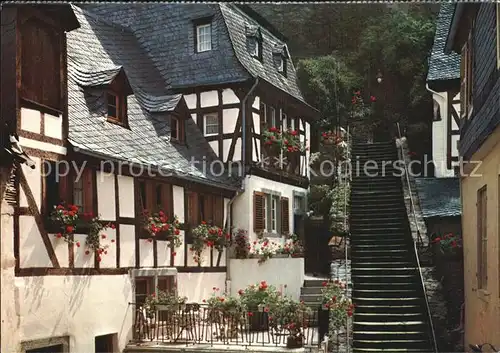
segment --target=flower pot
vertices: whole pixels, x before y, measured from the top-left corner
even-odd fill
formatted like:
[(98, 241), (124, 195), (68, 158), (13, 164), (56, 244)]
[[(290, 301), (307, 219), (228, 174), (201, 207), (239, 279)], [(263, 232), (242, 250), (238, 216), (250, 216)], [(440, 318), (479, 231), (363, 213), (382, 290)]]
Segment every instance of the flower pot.
[(295, 348), (302, 348), (303, 346), (303, 339), (302, 337), (288, 336), (287, 339), (286, 348), (292, 349)]
[(300, 164), (300, 152), (296, 151), (294, 152), (286, 152), (287, 164), (287, 171), (290, 173), (296, 173), (298, 168)]
[(269, 328), (268, 317), (268, 313), (266, 312), (261, 312), (254, 310), (255, 311), (251, 311), (253, 315), (248, 316), (249, 322), (249, 331), (252, 332), (267, 331)]
[[(265, 154), (267, 157), (278, 157), (280, 154), (280, 150), (279, 145), (274, 143), (275, 144), (264, 144), (264, 148)], [(268, 162), (272, 165), (275, 162), (273, 161)]]

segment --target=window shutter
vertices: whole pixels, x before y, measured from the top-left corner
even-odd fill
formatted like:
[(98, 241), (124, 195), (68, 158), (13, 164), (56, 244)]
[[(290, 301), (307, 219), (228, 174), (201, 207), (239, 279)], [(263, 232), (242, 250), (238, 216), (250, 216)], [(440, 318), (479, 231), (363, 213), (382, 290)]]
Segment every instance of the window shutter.
[(254, 192), (254, 231), (256, 232), (260, 232), (264, 230), (265, 228), (264, 219), (265, 221), (264, 208), (264, 204), (265, 200), (264, 199), (265, 195), (262, 193), (258, 192)]
[(70, 201), (69, 183), (70, 179), (69, 174), (64, 176), (60, 175), (58, 184), (59, 189), (59, 198), (58, 203), (60, 202), (64, 202), (68, 203), (72, 201)]
[(93, 175), (94, 171), (89, 168), (85, 168), (82, 174), (84, 191), (83, 192), (83, 212), (92, 213), (96, 214), (97, 210), (94, 210), (94, 204), (93, 200), (94, 190), (95, 185), (94, 184)]
[(224, 205), (223, 198), (221, 197), (214, 197), (214, 224), (222, 228), (223, 226), (224, 228)]
[(289, 199), (285, 197), (281, 197), (281, 232), (284, 234), (288, 234), (290, 233), (289, 220)]
[(192, 237), (191, 230), (198, 225), (201, 220), (199, 220), (198, 194), (192, 191), (188, 191), (187, 198), (188, 205), (187, 206), (187, 213), (188, 211), (186, 222), (187, 227), (186, 238), (186, 243), (192, 243)]

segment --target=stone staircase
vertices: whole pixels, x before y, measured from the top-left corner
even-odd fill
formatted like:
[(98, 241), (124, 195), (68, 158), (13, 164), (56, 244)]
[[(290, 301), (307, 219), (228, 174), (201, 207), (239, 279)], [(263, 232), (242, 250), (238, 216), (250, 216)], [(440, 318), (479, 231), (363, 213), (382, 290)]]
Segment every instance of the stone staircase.
[[(383, 169), (383, 161), (397, 161), (398, 157), (394, 142), (355, 145), (352, 150), (352, 161), (354, 167), (359, 160), (360, 169), (353, 171), (350, 220), (351, 238), (351, 259), (353, 288), (352, 297), (356, 306), (353, 330), (353, 352), (432, 352), (433, 348), (424, 293), (418, 269), (410, 231), (401, 180), (398, 167), (387, 163)], [(364, 172), (363, 166), (366, 161), (377, 162), (378, 170), (370, 163)]]

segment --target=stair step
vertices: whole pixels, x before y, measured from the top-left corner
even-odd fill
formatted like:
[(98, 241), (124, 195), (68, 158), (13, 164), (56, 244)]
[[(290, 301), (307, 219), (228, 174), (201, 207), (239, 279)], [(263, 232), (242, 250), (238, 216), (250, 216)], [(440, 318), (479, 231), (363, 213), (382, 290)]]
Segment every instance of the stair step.
[(418, 279), (416, 273), (413, 275), (390, 275), (386, 274), (366, 275), (365, 274), (361, 275), (356, 274), (352, 274), (352, 279), (355, 286), (359, 283), (378, 283), (384, 280), (388, 280), (393, 282), (402, 283), (408, 283)]
[(301, 295), (321, 295), (321, 293), (322, 287), (301, 287)]
[(402, 253), (406, 253), (410, 250), (408, 249), (389, 249), (385, 248), (381, 249), (380, 248), (374, 249), (367, 249), (361, 248), (363, 249), (354, 248), (356, 249), (352, 249), (352, 252), (355, 252), (359, 254), (367, 253), (370, 254), (376, 254), (395, 253), (395, 254)]
[(432, 352), (429, 341), (425, 339), (419, 339), (415, 340), (403, 339), (377, 340), (363, 340), (353, 339), (353, 348), (382, 348), (386, 351), (393, 351), (393, 349), (399, 349), (403, 348), (406, 349), (410, 348), (417, 349), (428, 349), (427, 352)]
[(399, 332), (395, 331), (355, 331), (352, 338), (359, 340), (421, 340), (425, 341), (428, 337), (428, 333), (425, 331), (409, 331), (405, 332), (403, 331)]
[(370, 289), (377, 289), (375, 290), (383, 291), (387, 289), (396, 290), (419, 289), (420, 291), (422, 286), (420, 282), (412, 282), (408, 281), (406, 282), (402, 281), (398, 282), (384, 282), (357, 282), (353, 283), (353, 291), (359, 290)]
[(388, 268), (401, 266), (406, 267), (411, 267), (413, 263), (406, 261), (407, 262), (401, 261), (389, 261), (387, 262), (357, 262), (351, 265), (351, 269), (370, 266), (375, 266), (379, 268)]
[(361, 313), (356, 311), (355, 316), (355, 320), (364, 321), (375, 321), (379, 323), (385, 323), (400, 322), (405, 320), (410, 321), (422, 321), (426, 317), (422, 312), (414, 313), (399, 313), (395, 314), (387, 313)]
[(376, 353), (380, 352), (387, 353), (428, 353), (433, 351), (426, 348), (414, 348), (416, 349), (410, 348), (411, 349), (405, 348), (393, 348), (389, 351), (383, 348), (353, 348), (351, 353)]
[(416, 288), (411, 289), (399, 290), (375, 289), (353, 289), (352, 295), (359, 298), (388, 297), (392, 297), (396, 298), (408, 296), (412, 296), (412, 297), (421, 295), (421, 291)]
[(304, 280), (304, 287), (319, 287), (319, 288), (323, 287), (323, 282), (328, 281), (328, 279), (315, 279), (313, 280)]
[(380, 313), (389, 314), (412, 313), (417, 313), (419, 314), (423, 312), (423, 307), (420, 305), (383, 305), (379, 304), (379, 305), (374, 304), (372, 305), (364, 304), (359, 304), (355, 303), (356, 305), (356, 315), (359, 313), (374, 313), (378, 314)]
[(426, 322), (422, 321), (405, 321), (383, 322), (361, 321), (356, 321), (353, 325), (353, 331), (357, 334), (367, 331), (376, 330), (383, 330), (386, 332), (413, 332), (417, 331), (424, 332), (428, 329)]

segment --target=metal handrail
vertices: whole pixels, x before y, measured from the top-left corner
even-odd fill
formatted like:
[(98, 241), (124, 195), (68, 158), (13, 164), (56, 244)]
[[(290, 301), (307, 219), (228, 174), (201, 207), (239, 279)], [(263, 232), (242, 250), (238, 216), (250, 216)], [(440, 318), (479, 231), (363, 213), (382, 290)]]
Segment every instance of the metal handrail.
[[(429, 322), (430, 329), (433, 343), (434, 352), (438, 352), (437, 343), (431, 314), (430, 307), (424, 281), (420, 262), (418, 254), (417, 245), (415, 241), (412, 236), (414, 248), (415, 255), (420, 277), (423, 290)], [(420, 242), (421, 240), (420, 234), (416, 218), (416, 215), (413, 201), (413, 197), (409, 178), (409, 174), (407, 166), (406, 161), (404, 161), (405, 172), (409, 190), (412, 209), (413, 215), (415, 220), (415, 224), (417, 228), (419, 238)], [(402, 142), (402, 137), (399, 122), (396, 122), (397, 125), (400, 142), (401, 157), (404, 158)]]
[[(410, 199), (411, 212), (412, 212), (414, 220), (417, 233), (418, 240), (420, 245), (422, 245), (423, 241), (421, 235), (417, 220), (415, 206), (413, 198), (413, 194), (410, 182), (409, 173), (409, 171), (407, 167), (406, 161), (404, 159), (405, 173)], [(404, 157), (402, 142), (402, 136), (399, 123), (400, 122), (396, 122), (397, 126), (399, 138), (401, 143), (400, 146), (401, 154), (401, 158), (405, 158)]]
[[(350, 184), (350, 174), (348, 175), (344, 174), (344, 183), (345, 181), (344, 190), (344, 230), (347, 231), (348, 218), (347, 213), (348, 192), (347, 191)], [(344, 247), (345, 251), (345, 259), (344, 259), (346, 283), (345, 289), (347, 298), (349, 294), (349, 283), (348, 260), (348, 250), (347, 233), (346, 235)], [(349, 328), (350, 320), (348, 316), (346, 316), (346, 353), (349, 353), (350, 349), (350, 332)], [(347, 126), (346, 136), (347, 138), (346, 155), (346, 159), (349, 160), (350, 156), (350, 145), (349, 126)]]

